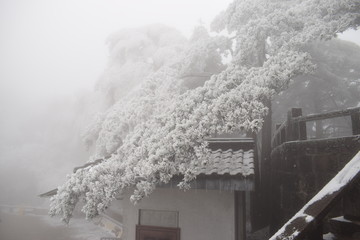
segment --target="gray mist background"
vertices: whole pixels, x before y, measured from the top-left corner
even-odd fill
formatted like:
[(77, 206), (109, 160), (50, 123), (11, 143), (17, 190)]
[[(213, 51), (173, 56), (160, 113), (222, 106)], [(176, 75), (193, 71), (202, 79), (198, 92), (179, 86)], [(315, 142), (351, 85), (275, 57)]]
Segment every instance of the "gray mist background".
[[(74, 166), (82, 165), (88, 158), (89, 154), (81, 143), (79, 135), (92, 113), (87, 103), (93, 91), (94, 84), (106, 66), (107, 54), (106, 37), (112, 33), (123, 28), (137, 27), (153, 23), (162, 23), (180, 30), (186, 37), (190, 36), (193, 28), (199, 24), (208, 25), (215, 16), (229, 4), (231, 0), (171, 0), (136, 0), (130, 1), (112, 0), (0, 0), (0, 204), (14, 205), (40, 205), (45, 203), (36, 195), (55, 188), (65, 180), (66, 174), (71, 172)], [(350, 30), (340, 38), (353, 41), (360, 45), (360, 31)]]

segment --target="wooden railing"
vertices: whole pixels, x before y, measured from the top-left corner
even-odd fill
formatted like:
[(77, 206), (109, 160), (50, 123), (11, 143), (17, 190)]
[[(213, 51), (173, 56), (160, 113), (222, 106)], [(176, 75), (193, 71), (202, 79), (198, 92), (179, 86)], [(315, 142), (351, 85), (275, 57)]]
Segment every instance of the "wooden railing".
[(360, 151), (336, 176), (297, 213), (277, 232), (269, 240), (298, 240), (306, 238), (309, 239), (323, 239), (322, 225), (324, 217), (328, 214), (331, 209), (347, 192), (360, 178)]
[(350, 116), (352, 125), (352, 135), (356, 135), (360, 134), (360, 106), (355, 108), (351, 108), (339, 111), (335, 111), (324, 113), (317, 114), (313, 114), (306, 116), (302, 116), (302, 108), (293, 108), (289, 111), (287, 115), (287, 119), (284, 123), (276, 125), (276, 129), (272, 139), (272, 149), (284, 143), (285, 142), (301, 140), (307, 140), (307, 135), (306, 122), (316, 121), (334, 118)]

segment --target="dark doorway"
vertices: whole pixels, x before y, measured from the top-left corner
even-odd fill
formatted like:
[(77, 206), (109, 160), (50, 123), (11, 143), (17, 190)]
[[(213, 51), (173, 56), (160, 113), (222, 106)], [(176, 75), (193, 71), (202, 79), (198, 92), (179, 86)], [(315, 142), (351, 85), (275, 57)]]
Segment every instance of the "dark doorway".
[(161, 227), (137, 225), (136, 228), (136, 240), (180, 240), (180, 229), (178, 228)]

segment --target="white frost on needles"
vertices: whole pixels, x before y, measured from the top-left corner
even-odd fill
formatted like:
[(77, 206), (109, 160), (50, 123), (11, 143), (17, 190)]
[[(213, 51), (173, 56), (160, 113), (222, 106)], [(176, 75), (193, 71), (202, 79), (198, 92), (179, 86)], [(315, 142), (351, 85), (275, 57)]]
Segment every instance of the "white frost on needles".
[[(58, 194), (51, 199), (51, 215), (61, 215), (66, 223), (71, 218), (74, 207), (79, 200), (85, 201), (83, 209), (88, 219), (94, 217), (106, 208), (119, 192), (126, 188), (136, 187), (131, 199), (135, 202), (150, 194), (158, 183), (167, 182), (175, 175), (184, 175), (180, 187), (187, 188), (189, 182), (195, 178), (194, 170), (200, 164), (199, 160), (206, 151), (205, 139), (215, 133), (232, 132), (237, 130), (258, 131), (262, 126), (263, 120), (268, 111), (266, 104), (274, 95), (287, 88), (290, 80), (299, 75), (311, 72), (314, 67), (308, 54), (302, 52), (302, 48), (311, 41), (321, 39), (330, 39), (337, 33), (360, 24), (360, 2), (356, 0), (289, 0), (236, 0), (214, 22), (213, 29), (220, 31), (226, 28), (235, 34), (234, 40), (223, 37), (210, 37), (203, 29), (199, 28), (181, 54), (147, 75), (138, 92), (118, 101), (105, 113), (101, 115), (95, 125), (89, 129), (88, 142), (96, 142), (95, 158), (111, 155), (109, 159), (95, 166), (80, 170), (69, 176), (66, 182), (58, 190)], [(206, 72), (213, 68), (220, 70), (226, 67), (220, 64), (223, 53), (232, 53), (232, 62), (223, 71), (214, 75), (200, 87), (187, 89), (181, 76), (192, 71)], [(234, 50), (231, 43), (236, 43)]]

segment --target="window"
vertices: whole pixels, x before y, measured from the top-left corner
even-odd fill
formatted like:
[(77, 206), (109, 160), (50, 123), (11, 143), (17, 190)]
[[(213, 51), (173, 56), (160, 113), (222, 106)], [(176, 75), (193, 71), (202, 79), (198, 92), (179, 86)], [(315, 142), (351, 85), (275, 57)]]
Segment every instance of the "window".
[(180, 240), (180, 230), (178, 227), (178, 212), (174, 211), (155, 210), (141, 209), (139, 211), (139, 225), (136, 226), (136, 240)]
[(180, 240), (180, 229), (178, 228), (161, 227), (153, 226), (147, 226), (137, 225), (136, 228), (136, 240)]
[(155, 226), (164, 227), (170, 227), (174, 228), (178, 227), (178, 215), (179, 215), (177, 211), (156, 210), (144, 209), (140, 209), (139, 212), (139, 225)]

